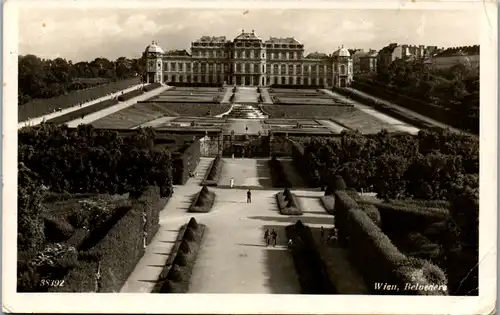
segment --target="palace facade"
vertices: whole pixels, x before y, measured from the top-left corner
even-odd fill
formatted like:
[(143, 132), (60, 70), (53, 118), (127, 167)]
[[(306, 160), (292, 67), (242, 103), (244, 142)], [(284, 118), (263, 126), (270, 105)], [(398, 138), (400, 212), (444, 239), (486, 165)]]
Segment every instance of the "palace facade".
[(267, 40), (263, 40), (256, 35), (254, 31), (247, 33), (243, 32), (232, 41), (223, 36), (218, 37), (204, 36), (191, 43), (190, 52), (183, 50), (164, 51), (155, 41), (146, 48), (145, 55), (147, 59), (147, 74), (146, 79), (148, 83), (158, 82), (168, 84), (199, 84), (256, 86), (287, 85), (328, 87), (335, 86), (346, 86), (351, 83), (353, 74), (353, 66), (352, 59), (348, 50), (342, 47), (329, 55), (316, 52), (304, 56), (304, 45), (294, 38), (278, 38), (272, 37)]

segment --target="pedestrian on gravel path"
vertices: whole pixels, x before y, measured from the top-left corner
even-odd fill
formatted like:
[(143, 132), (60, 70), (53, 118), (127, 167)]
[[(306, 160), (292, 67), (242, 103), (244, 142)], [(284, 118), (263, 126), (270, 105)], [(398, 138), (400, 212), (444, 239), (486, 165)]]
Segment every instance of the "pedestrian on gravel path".
[(251, 203), (251, 191), (252, 190), (248, 189), (247, 194), (247, 203)]
[(233, 188), (234, 186), (234, 178), (231, 178), (230, 181), (230, 188)]
[(274, 248), (276, 246), (277, 238), (277, 232), (273, 229), (271, 233), (271, 234), (273, 245)]
[(264, 234), (264, 239), (266, 243), (266, 248), (269, 244), (269, 238), (270, 236), (269, 229), (266, 229), (265, 233)]

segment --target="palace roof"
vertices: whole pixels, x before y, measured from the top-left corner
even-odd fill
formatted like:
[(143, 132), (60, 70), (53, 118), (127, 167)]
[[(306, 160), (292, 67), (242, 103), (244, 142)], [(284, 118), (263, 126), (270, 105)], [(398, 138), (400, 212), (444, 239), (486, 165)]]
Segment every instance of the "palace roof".
[(240, 40), (257, 40), (261, 41), (262, 39), (255, 35), (255, 31), (254, 33), (253, 29), (251, 33), (245, 33), (244, 31), (234, 39), (235, 41)]

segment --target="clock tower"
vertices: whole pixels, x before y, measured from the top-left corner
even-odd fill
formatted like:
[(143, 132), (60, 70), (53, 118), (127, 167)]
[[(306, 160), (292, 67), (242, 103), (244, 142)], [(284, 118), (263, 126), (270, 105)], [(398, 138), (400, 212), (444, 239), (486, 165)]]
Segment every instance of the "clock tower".
[(146, 48), (146, 73), (147, 71), (146, 82), (149, 83), (159, 83), (163, 84), (163, 55), (164, 51), (162, 49), (157, 43), (153, 41), (151, 45)]

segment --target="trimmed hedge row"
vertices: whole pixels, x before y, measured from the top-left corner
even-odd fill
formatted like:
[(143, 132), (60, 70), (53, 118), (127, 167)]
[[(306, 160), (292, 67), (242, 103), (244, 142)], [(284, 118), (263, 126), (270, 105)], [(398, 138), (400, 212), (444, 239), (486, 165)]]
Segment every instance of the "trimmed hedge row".
[(291, 182), (290, 182), (282, 164), (276, 157), (277, 156), (273, 156), (268, 162), (271, 173), (272, 185), (277, 188), (290, 188), (292, 187)]
[(196, 140), (197, 141), (188, 141), (181, 147), (177, 151), (172, 154), (173, 164), (173, 181), (175, 185), (184, 185), (189, 178), (190, 173), (194, 172), (200, 160), (201, 151), (200, 150), (200, 142)]
[(302, 209), (299, 198), (294, 194), (287, 188), (283, 192), (279, 192), (276, 194), (277, 204), (281, 214), (286, 215), (303, 215)]
[[(425, 286), (432, 284), (447, 285), (446, 275), (440, 268), (425, 261), (410, 258), (399, 251), (389, 238), (374, 222), (365, 211), (359, 208), (356, 202), (343, 191), (335, 191), (336, 225), (338, 232), (339, 240), (343, 246), (349, 249), (350, 256), (353, 262), (363, 274), (366, 283), (389, 283), (398, 286), (399, 291), (388, 291), (372, 287), (373, 293), (380, 294), (431, 295), (447, 295), (447, 290), (424, 290)], [(366, 269), (366, 261), (370, 261), (371, 267)], [(412, 289), (407, 288), (412, 285)]]
[(47, 123), (59, 124), (63, 124), (74, 120), (79, 119), (87, 115), (103, 110), (119, 103), (117, 99), (108, 99), (89, 106), (85, 107), (79, 109), (63, 115), (47, 120)]
[(287, 238), (292, 240), (291, 252), (295, 267), (299, 278), (302, 294), (336, 294), (337, 292), (335, 286), (331, 283), (326, 266), (320, 255), (310, 229), (299, 220), (296, 224), (285, 227)]
[(39, 117), (50, 113), (60, 108), (64, 109), (76, 106), (81, 103), (89, 102), (89, 101), (103, 97), (111, 93), (116, 93), (116, 92), (141, 83), (140, 78), (132, 78), (113, 82), (111, 82), (103, 85), (88, 89), (73, 91), (67, 95), (63, 95), (47, 99), (36, 99), (24, 104), (18, 106), (18, 121), (21, 122), (29, 119), (30, 118)]
[(146, 244), (149, 245), (154, 237), (158, 231), (160, 225), (159, 222), (159, 215), (160, 211), (164, 208), (169, 199), (165, 198), (161, 198), (160, 193), (160, 188), (157, 186), (149, 186), (138, 198), (133, 200), (132, 205), (132, 209), (142, 212), (143, 217), (144, 229), (147, 234), (146, 240)]
[(116, 99), (121, 102), (126, 101), (133, 98), (138, 96), (144, 94), (144, 91), (141, 89), (136, 89), (121, 95)]
[(215, 201), (216, 195), (215, 193), (208, 190), (207, 186), (203, 186), (201, 190), (196, 194), (190, 206), (188, 211), (190, 212), (199, 213), (205, 213), (209, 212), (212, 208)]
[(329, 214), (334, 215), (335, 213), (335, 209), (334, 211), (335, 205), (335, 197), (331, 195), (320, 196), (320, 200), (324, 208)]
[(202, 185), (205, 186), (217, 186), (221, 173), (223, 165), (223, 162), (220, 156), (221, 155), (217, 155), (210, 165), (203, 181), (202, 180)]
[(160, 83), (154, 83), (147, 85), (143, 87), (143, 91), (145, 92), (149, 92), (158, 88), (162, 86), (162, 84)]
[(195, 219), (191, 218), (187, 225), (182, 226), (175, 244), (172, 249), (165, 265), (154, 288), (151, 293), (187, 293), (189, 289), (190, 280), (192, 272), (205, 230), (205, 226), (197, 223)]

